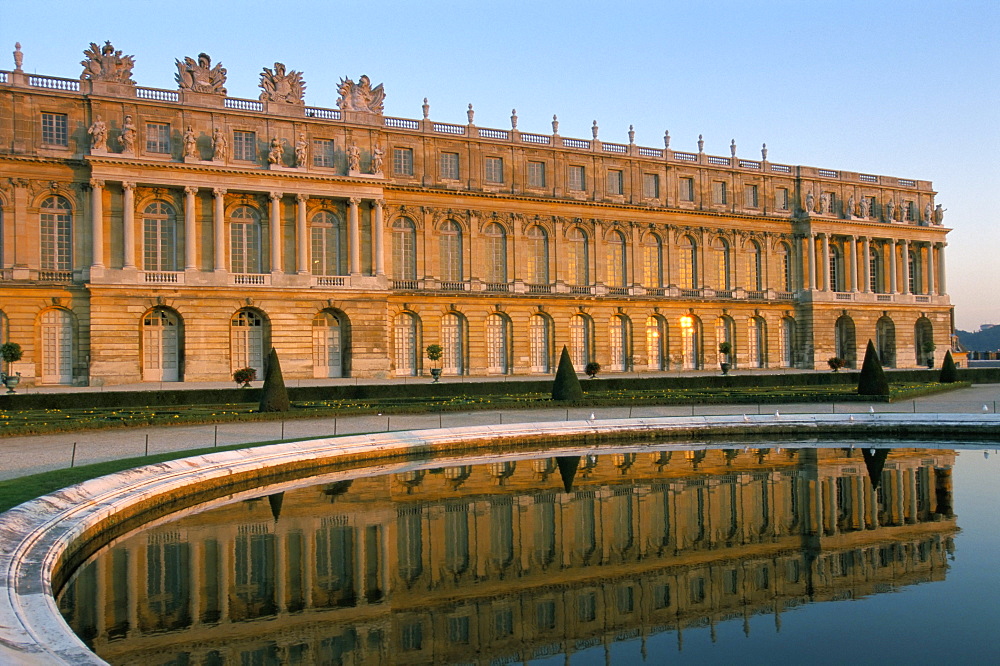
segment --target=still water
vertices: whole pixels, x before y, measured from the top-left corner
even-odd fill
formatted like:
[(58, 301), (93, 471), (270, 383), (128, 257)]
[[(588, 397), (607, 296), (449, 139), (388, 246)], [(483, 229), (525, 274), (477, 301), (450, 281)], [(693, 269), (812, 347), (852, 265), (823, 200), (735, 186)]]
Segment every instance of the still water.
[(899, 448), (783, 442), (763, 450), (734, 444), (699, 450), (634, 447), (602, 452), (570, 450), (486, 461), (405, 462), (375, 470), (345, 472), (227, 498), (152, 525), (113, 543), (77, 571), (59, 597), (65, 620), (101, 657), (114, 664), (199, 665), (454, 663), (486, 664), (776, 663), (913, 662), (1000, 663), (1000, 510), (1000, 453), (938, 443)]

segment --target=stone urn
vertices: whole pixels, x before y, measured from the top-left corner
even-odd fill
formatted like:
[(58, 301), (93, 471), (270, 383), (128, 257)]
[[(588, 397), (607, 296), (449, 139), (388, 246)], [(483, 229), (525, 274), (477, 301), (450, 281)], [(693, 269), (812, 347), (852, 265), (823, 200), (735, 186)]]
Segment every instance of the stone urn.
[(430, 371), (431, 375), (433, 378), (433, 383), (438, 383), (442, 373), (442, 368), (432, 368)]
[(15, 374), (0, 373), (0, 378), (3, 384), (7, 389), (7, 393), (16, 393), (15, 389), (19, 384), (21, 377), (19, 372)]

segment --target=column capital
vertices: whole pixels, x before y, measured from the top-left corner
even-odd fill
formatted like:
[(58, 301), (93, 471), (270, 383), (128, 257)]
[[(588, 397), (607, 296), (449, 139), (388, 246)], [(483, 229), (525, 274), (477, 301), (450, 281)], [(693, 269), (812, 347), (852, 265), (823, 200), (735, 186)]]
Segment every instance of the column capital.
[(105, 184), (105, 180), (93, 178), (89, 180), (89, 185), (93, 188), (103, 188)]
[(354, 206), (358, 206), (361, 202), (363, 200), (359, 197), (350, 197), (348, 201), (349, 201), (350, 205)]
[(131, 191), (135, 189), (135, 184), (134, 182), (126, 181), (122, 181), (121, 185), (124, 191), (125, 190)]
[(309, 199), (309, 195), (307, 194), (298, 193), (297, 195), (296, 193), (296, 201), (300, 203), (304, 203), (305, 202)]
[(281, 192), (276, 191), (272, 191), (270, 192), (269, 193), (269, 197), (272, 201), (281, 199), (283, 197), (283, 193)]
[(221, 197), (226, 195), (227, 193), (227, 189), (225, 188), (213, 188), (213, 195), (217, 197)]
[(197, 194), (200, 188), (196, 186), (189, 186), (184, 187), (185, 194), (189, 195), (193, 195)]
[(376, 199), (372, 201), (372, 208), (384, 208), (386, 203), (384, 199)]

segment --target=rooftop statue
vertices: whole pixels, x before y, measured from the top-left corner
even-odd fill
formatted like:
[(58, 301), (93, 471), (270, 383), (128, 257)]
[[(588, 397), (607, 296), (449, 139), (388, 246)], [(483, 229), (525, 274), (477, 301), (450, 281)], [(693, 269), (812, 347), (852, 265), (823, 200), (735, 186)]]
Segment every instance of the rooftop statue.
[(212, 68), (210, 56), (202, 52), (196, 61), (190, 57), (185, 57), (183, 62), (175, 59), (175, 63), (178, 70), (175, 79), (181, 89), (201, 93), (206, 93), (226, 95), (227, 91), (224, 86), (227, 74), (227, 70), (218, 63)]
[(302, 77), (302, 73), (294, 70), (286, 71), (286, 66), (282, 63), (276, 62), (273, 69), (265, 67), (262, 72), (259, 86), (263, 91), (258, 98), (262, 101), (277, 102), (283, 102), (300, 105), (304, 104), (304, 92), (306, 85)]
[(383, 114), (385, 93), (382, 84), (372, 87), (368, 76), (362, 75), (357, 83), (348, 78), (341, 79), (338, 91), (340, 95), (337, 101), (338, 107), (344, 111), (354, 111), (378, 114)]
[(91, 43), (89, 49), (85, 50), (84, 54), (88, 58), (80, 62), (84, 69), (80, 78), (95, 81), (107, 81), (136, 86), (131, 77), (133, 68), (135, 64), (133, 56), (123, 56), (120, 50), (116, 51), (109, 40), (103, 47), (98, 47), (96, 43)]

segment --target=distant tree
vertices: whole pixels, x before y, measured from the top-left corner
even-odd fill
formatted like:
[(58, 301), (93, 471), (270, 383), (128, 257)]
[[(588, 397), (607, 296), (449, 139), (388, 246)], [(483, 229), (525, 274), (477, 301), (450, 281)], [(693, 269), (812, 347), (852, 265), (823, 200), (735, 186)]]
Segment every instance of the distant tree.
[(552, 400), (581, 400), (583, 396), (582, 386), (574, 368), (567, 348), (564, 346), (561, 353), (560, 359), (554, 381), (552, 395)]
[(880, 361), (878, 353), (872, 340), (869, 339), (859, 378), (857, 393), (861, 395), (876, 395), (880, 396), (889, 394), (889, 385)]
[(259, 409), (260, 412), (284, 412), (290, 410), (290, 404), (286, 387), (283, 378), (276, 350), (272, 347), (268, 357)]
[(939, 376), (939, 382), (944, 383), (952, 383), (958, 381), (958, 377), (957, 368), (952, 356), (950, 348), (946, 353)]

